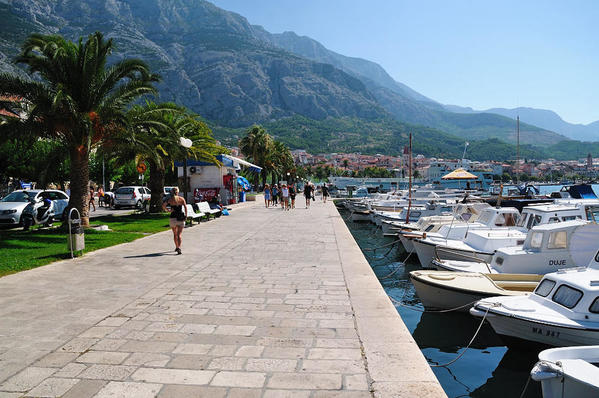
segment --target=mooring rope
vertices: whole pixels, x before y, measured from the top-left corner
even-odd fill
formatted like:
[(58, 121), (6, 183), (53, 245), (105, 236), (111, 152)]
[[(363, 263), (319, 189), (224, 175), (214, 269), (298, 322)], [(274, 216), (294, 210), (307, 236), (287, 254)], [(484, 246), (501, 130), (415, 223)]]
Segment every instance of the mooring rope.
[(384, 245), (374, 248), (367, 248), (361, 249), (364, 251), (375, 251), (379, 249), (387, 247), (395, 244), (398, 242), (400, 242), (400, 239), (398, 239), (394, 241)]
[(486, 311), (477, 329), (472, 338), (468, 344), (465, 348), (457, 357), (450, 361), (444, 364), (430, 364), (429, 362), (429, 366), (434, 367), (446, 367), (454, 363), (462, 357), (468, 350), (478, 335), (485, 321), (489, 311), (491, 307), (487, 307)]

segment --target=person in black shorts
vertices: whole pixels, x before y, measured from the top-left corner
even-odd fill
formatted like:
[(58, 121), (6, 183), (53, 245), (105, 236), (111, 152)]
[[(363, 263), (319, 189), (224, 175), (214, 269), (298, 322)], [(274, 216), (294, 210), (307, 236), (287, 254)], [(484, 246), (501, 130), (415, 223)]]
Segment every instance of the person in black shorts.
[(327, 184), (323, 184), (322, 187), (322, 193), (323, 201), (325, 204), (329, 195), (329, 191), (327, 186), (325, 185)]
[(304, 187), (304, 194), (306, 201), (306, 208), (309, 208), (310, 206), (310, 201), (312, 197), (313, 187), (310, 183), (307, 183)]
[(295, 184), (290, 184), (289, 186), (289, 190), (290, 202), (291, 200), (290, 206), (291, 208), (295, 208), (295, 203), (296, 193)]

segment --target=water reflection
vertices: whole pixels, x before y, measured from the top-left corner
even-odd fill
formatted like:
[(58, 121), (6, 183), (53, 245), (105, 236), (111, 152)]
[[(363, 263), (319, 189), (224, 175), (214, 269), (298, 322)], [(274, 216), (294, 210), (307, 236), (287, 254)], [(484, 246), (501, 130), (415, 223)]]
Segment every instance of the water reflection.
[[(457, 362), (448, 367), (433, 367), (434, 372), (449, 397), (503, 398), (508, 397), (519, 397), (529, 376), (529, 372), (536, 361), (537, 351), (528, 352), (520, 349), (508, 349), (488, 325), (484, 325), (472, 345)], [(396, 305), (397, 310), (430, 364), (446, 364), (462, 353), (478, 327), (479, 322), (467, 313), (447, 313), (443, 314), (423, 313), (404, 306)], [(422, 306), (409, 279), (409, 272), (420, 268), (415, 255), (409, 256), (399, 244), (375, 250), (373, 249), (392, 242), (397, 238), (382, 236), (380, 230), (368, 223), (353, 223), (348, 220), (347, 225), (365, 255), (386, 292), (391, 297), (409, 306), (422, 310)], [(525, 398), (541, 398), (542, 394), (538, 383), (530, 381)], [(404, 264), (406, 257), (409, 261)]]

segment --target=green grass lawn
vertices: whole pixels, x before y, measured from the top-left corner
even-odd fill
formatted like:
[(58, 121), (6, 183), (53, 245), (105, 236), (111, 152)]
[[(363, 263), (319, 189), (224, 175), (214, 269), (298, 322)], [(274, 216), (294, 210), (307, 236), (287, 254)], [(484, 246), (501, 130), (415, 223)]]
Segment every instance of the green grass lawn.
[[(70, 257), (67, 241), (67, 234), (58, 229), (34, 229), (28, 232), (20, 230), (0, 231), (0, 277), (9, 274), (45, 265), (52, 262)], [(169, 229), (168, 220), (168, 215), (133, 214), (125, 216), (110, 216), (92, 219), (91, 225), (107, 225), (114, 231), (105, 231), (85, 230), (85, 253), (122, 243), (129, 242), (144, 236)]]

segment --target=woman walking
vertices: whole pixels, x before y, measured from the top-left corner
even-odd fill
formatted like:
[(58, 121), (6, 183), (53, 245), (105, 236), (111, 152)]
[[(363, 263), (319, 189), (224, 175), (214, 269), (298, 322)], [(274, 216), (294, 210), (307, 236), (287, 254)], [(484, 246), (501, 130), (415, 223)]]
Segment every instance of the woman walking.
[(310, 206), (310, 201), (312, 197), (312, 192), (313, 188), (311, 184), (310, 183), (306, 183), (304, 187), (304, 194), (306, 201), (306, 208), (309, 208)]
[(95, 195), (93, 186), (90, 185), (90, 190), (89, 207), (90, 205), (93, 207), (93, 211), (96, 211), (95, 200), (94, 195)]
[(163, 210), (167, 212), (167, 203), (171, 208), (169, 223), (174, 235), (175, 250), (179, 256), (181, 253), (182, 233), (185, 226), (185, 221), (187, 217), (186, 200), (178, 195), (179, 189), (176, 187), (171, 190), (172, 196), (167, 201), (163, 203)]
[(291, 208), (293, 209), (295, 208), (296, 190), (294, 184), (291, 184), (289, 187), (289, 194), (291, 202)]
[(264, 191), (265, 207), (268, 208), (270, 203), (270, 188), (268, 184), (265, 184)]
[(271, 192), (272, 200), (273, 207), (277, 205), (278, 197), (278, 189), (276, 184), (273, 184)]
[(289, 210), (289, 190), (287, 186), (288, 185), (283, 184), (281, 189), (282, 203), (282, 209), (285, 210)]

